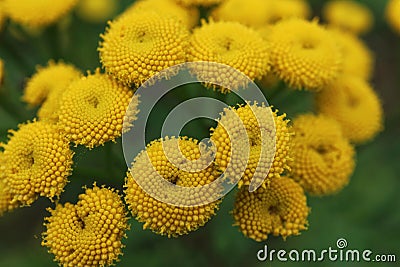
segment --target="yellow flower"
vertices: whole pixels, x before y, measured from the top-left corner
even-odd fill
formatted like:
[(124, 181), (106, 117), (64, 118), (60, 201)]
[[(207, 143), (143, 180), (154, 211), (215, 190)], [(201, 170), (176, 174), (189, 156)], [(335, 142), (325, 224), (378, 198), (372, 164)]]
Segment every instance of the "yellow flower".
[(51, 60), (48, 62), (48, 66), (44, 67), (37, 67), (36, 73), (27, 81), (22, 98), (27, 103), (32, 106), (37, 106), (44, 102), (51, 92), (55, 91), (59, 92), (64, 91), (66, 86), (73, 80), (81, 76), (81, 72), (77, 68), (72, 65), (61, 62), (56, 63)]
[(3, 0), (3, 7), (5, 11), (6, 15), (16, 22), (27, 26), (34, 27), (39, 27), (46, 26), (55, 22), (68, 13), (78, 2), (78, 0), (66, 0), (62, 1), (42, 0)]
[(342, 76), (326, 88), (316, 96), (316, 101), (317, 107), (320, 112), (333, 118), (341, 125), (344, 135), (352, 141), (356, 143), (363, 143), (375, 137), (383, 128), (383, 110), (379, 98), (368, 83), (359, 77), (349, 76)]
[(119, 0), (80, 0), (77, 6), (77, 14), (83, 19), (90, 22), (96, 23), (103, 22), (112, 17), (117, 11), (119, 4)]
[[(91, 148), (95, 146), (101, 145), (108, 141), (112, 141), (121, 136), (124, 121), (131, 122), (136, 119), (138, 100), (138, 96), (133, 96), (133, 92), (130, 88), (119, 83), (111, 77), (105, 74), (101, 74), (97, 68), (95, 73), (74, 81), (70, 84), (64, 93), (60, 104), (59, 119), (58, 123), (59, 129), (66, 133), (67, 137), (76, 144), (81, 144)], [(131, 106), (132, 116), (128, 118), (124, 115), (132, 98), (134, 104)]]
[(133, 12), (143, 12), (147, 10), (151, 10), (156, 12), (164, 17), (169, 16), (174, 18), (180, 21), (190, 29), (198, 23), (199, 17), (199, 10), (195, 7), (185, 7), (180, 5), (174, 0), (142, 0), (135, 2), (122, 13), (121, 16), (126, 16)]
[(310, 12), (310, 8), (305, 0), (251, 0), (247, 1), (237, 0), (226, 0), (213, 11), (211, 16), (216, 20), (229, 21), (236, 21), (247, 26), (255, 28), (260, 28), (265, 26), (270, 23), (274, 23), (282, 19), (285, 19), (293, 17), (304, 18), (308, 18)]
[(371, 11), (364, 5), (356, 1), (346, 0), (331, 0), (325, 4), (322, 12), (323, 16), (330, 25), (339, 28), (343, 30), (349, 31), (355, 34), (361, 34), (367, 32), (372, 28), (373, 22), (373, 15)]
[(341, 69), (342, 57), (339, 47), (331, 34), (325, 29), (318, 25), (317, 21), (308, 21), (300, 19), (287, 19), (279, 22), (271, 27), (269, 37), (271, 61), (273, 69), (279, 77), (292, 87), (316, 90), (320, 89), (336, 78)]
[[(248, 186), (253, 178), (255, 183), (262, 182), (263, 188), (274, 178), (279, 178), (284, 171), (288, 169), (287, 161), (290, 161), (289, 152), (290, 146), (289, 142), (291, 134), (288, 125), (288, 120), (286, 120), (286, 114), (278, 115), (278, 110), (272, 111), (271, 107), (253, 105), (242, 106), (235, 109), (225, 109), (215, 129), (211, 129), (211, 140), (215, 143), (216, 151), (215, 162), (224, 172), (231, 162), (232, 153), (231, 148), (232, 138), (236, 138), (241, 134), (235, 132), (239, 129), (238, 120), (234, 117), (239, 116), (240, 122), (245, 128), (247, 132), (247, 137), (250, 147), (250, 153), (249, 157), (246, 161), (247, 166), (244, 173), (228, 173), (228, 176), (241, 177), (238, 183), (239, 188), (244, 185)], [(257, 177), (254, 176), (257, 168), (260, 168)], [(271, 153), (275, 149), (275, 154)]]
[(338, 192), (348, 183), (355, 166), (354, 157), (355, 152), (354, 149), (343, 135), (339, 124), (334, 120), (323, 115), (303, 114), (294, 119), (293, 124), (293, 129), (295, 133), (293, 140), (293, 147), (291, 151), (293, 158), (290, 175), (310, 194), (319, 196), (332, 194)]
[(393, 28), (393, 29), (399, 33), (400, 33), (400, 15), (399, 17), (400, 11), (400, 0), (389, 0), (387, 5), (386, 8), (385, 14), (388, 22)]
[[(189, 61), (201, 61), (214, 62), (228, 65), (243, 73), (251, 80), (260, 79), (269, 71), (269, 62), (268, 45), (257, 32), (236, 22), (212, 22), (204, 24), (200, 27), (195, 29), (189, 41), (188, 58)], [(237, 81), (225, 73), (225, 68), (214, 68), (211, 66), (206, 73), (206, 77), (201, 78), (211, 82), (219, 81), (223, 76), (232, 81), (232, 85), (236, 90), (244, 79), (239, 76)], [(221, 88), (222, 92), (228, 90), (227, 88)]]
[(94, 185), (93, 188), (86, 189), (85, 193), (79, 195), (79, 200), (76, 205), (69, 203), (63, 205), (58, 203), (55, 209), (48, 209), (51, 215), (45, 218), (45, 224), (46, 230), (43, 234), (43, 238), (42, 245), (48, 247), (50, 253), (54, 254), (56, 261), (63, 266), (108, 266), (114, 264), (122, 253), (123, 244), (122, 239), (126, 236), (125, 232), (129, 229), (127, 214), (123, 203), (119, 195), (114, 190)]
[[(226, 0), (219, 6), (213, 11), (211, 16), (218, 21), (235, 21), (247, 26), (250, 27), (258, 28), (267, 24), (269, 18), (271, 13), (270, 8), (270, 0), (249, 0), (245, 1), (239, 0)], [(231, 34), (235, 34), (235, 32), (227, 32), (226, 35)]]
[[(177, 138), (173, 137), (169, 138), (168, 137), (163, 140), (156, 140), (150, 143), (135, 159), (132, 165), (132, 169), (127, 174), (125, 185), (126, 202), (133, 215), (140, 222), (144, 222), (143, 229), (149, 228), (155, 233), (174, 237), (186, 234), (197, 229), (205, 224), (215, 213), (219, 206), (220, 200), (217, 200), (208, 204), (201, 205), (209, 196), (197, 195), (192, 195), (188, 201), (193, 201), (200, 204), (199, 206), (191, 205), (192, 206), (173, 205), (168, 203), (179, 203), (184, 196), (172, 188), (157, 182), (158, 175), (171, 183), (184, 187), (197, 187), (206, 185), (212, 182), (219, 177), (220, 173), (216, 166), (212, 162), (208, 167), (202, 162), (198, 163), (202, 154), (197, 140), (181, 137)], [(151, 196), (158, 194), (165, 194), (165, 198), (171, 199), (171, 201), (161, 201)], [(141, 185), (145, 185), (151, 195), (147, 193), (137, 184), (138, 180)], [(219, 193), (221, 189), (210, 187), (211, 190), (217, 190), (209, 193)], [(182, 204), (189, 204), (186, 200), (182, 199)]]
[(21, 206), (29, 205), (36, 200), (38, 196), (44, 196), (52, 199), (60, 196), (71, 172), (73, 152), (69, 149), (69, 143), (64, 135), (60, 134), (55, 125), (42, 121), (36, 121), (21, 125), (17, 131), (10, 130), (9, 140), (7, 144), (0, 144), (4, 151), (1, 162), (0, 176), (9, 188), (9, 192), (12, 197), (11, 205), (15, 203)]
[(107, 73), (111, 74), (124, 83), (129, 85), (134, 84), (138, 86), (158, 72), (174, 65), (185, 62), (185, 52), (187, 44), (188, 35), (188, 30), (182, 23), (175, 19), (170, 17), (165, 17), (155, 12), (150, 11), (144, 12), (133, 12), (114, 21), (110, 22), (105, 34), (101, 35), (103, 41), (98, 49), (100, 53), (101, 62)]
[(289, 236), (295, 235), (299, 235), (301, 230), (306, 230), (308, 225), (307, 218), (310, 210), (307, 204), (306, 197), (301, 186), (291, 179), (286, 177), (282, 177), (272, 181), (269, 187), (265, 188), (260, 188), (254, 192), (249, 192), (246, 187), (241, 188), (236, 197), (233, 213), (235, 221), (235, 225), (239, 226), (240, 231), (246, 236), (260, 242), (267, 239), (268, 235), (281, 236), (285, 239)]
[(219, 4), (225, 1), (226, 0), (173, 0), (175, 1), (179, 4), (181, 4), (185, 6), (202, 6), (207, 7)]
[(311, 13), (311, 9), (307, 1), (301, 0), (266, 0), (270, 2), (270, 12), (268, 21), (271, 23), (276, 22), (280, 20), (295, 17), (305, 19), (309, 17)]
[(353, 75), (362, 78), (366, 80), (370, 79), (372, 72), (374, 59), (372, 53), (363, 41), (353, 34), (344, 32), (339, 30), (330, 30), (330, 32), (335, 39), (339, 46), (343, 55), (343, 60), (342, 73), (348, 75)]

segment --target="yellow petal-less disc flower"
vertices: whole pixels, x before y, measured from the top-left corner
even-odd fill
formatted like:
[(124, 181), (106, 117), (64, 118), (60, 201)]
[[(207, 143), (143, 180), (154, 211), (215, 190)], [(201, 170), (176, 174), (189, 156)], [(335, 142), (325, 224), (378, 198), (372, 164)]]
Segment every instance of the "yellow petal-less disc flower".
[(349, 31), (355, 34), (362, 34), (368, 32), (371, 28), (373, 24), (373, 14), (366, 6), (362, 4), (357, 1), (345, 0), (331, 0), (325, 4), (322, 12), (324, 17), (329, 25), (339, 28), (343, 30)]
[(190, 29), (196, 25), (197, 25), (199, 18), (199, 12), (197, 8), (193, 7), (185, 7), (180, 5), (174, 0), (142, 0), (135, 2), (122, 13), (121, 16), (128, 15), (133, 12), (143, 12), (147, 10), (151, 10), (158, 13), (164, 17), (169, 16), (174, 18), (180, 21)]
[(37, 67), (36, 73), (27, 81), (22, 98), (25, 102), (32, 106), (37, 106), (44, 102), (51, 92), (57, 90), (63, 91), (68, 84), (75, 78), (80, 77), (81, 73), (77, 68), (72, 65), (61, 62), (55, 63), (54, 61), (50, 60), (47, 67)]
[(46, 26), (55, 22), (68, 13), (78, 2), (78, 0), (66, 0), (62, 1), (42, 0), (3, 0), (3, 7), (7, 15), (14, 21), (21, 24), (32, 27), (39, 27)]
[(7, 144), (0, 144), (4, 150), (1, 162), (0, 180), (2, 179), (9, 188), (9, 192), (12, 197), (12, 204), (16, 203), (21, 206), (30, 205), (36, 200), (38, 196), (43, 196), (51, 199), (58, 198), (61, 194), (71, 172), (73, 152), (70, 149), (68, 140), (58, 130), (55, 125), (42, 121), (35, 121), (30, 123), (20, 125), (17, 131), (10, 130), (9, 140)]
[[(257, 32), (236, 22), (215, 22), (211, 21), (210, 23), (205, 23), (200, 27), (195, 29), (189, 41), (188, 58), (189, 61), (201, 61), (214, 62), (230, 66), (244, 74), (251, 80), (260, 79), (269, 71), (269, 62), (268, 45)], [(221, 76), (225, 76), (224, 69), (220, 70), (217, 68), (210, 67), (208, 72), (207, 77), (203, 77), (208, 81), (212, 82)], [(236, 89), (240, 84), (235, 85), (233, 80), (231, 89)], [(238, 77), (241, 82), (243, 78)], [(227, 91), (225, 87), (222, 91)]]
[[(253, 179), (256, 183), (263, 181), (263, 188), (274, 178), (279, 178), (282, 173), (288, 168), (291, 132), (286, 118), (286, 114), (278, 115), (278, 110), (272, 111), (271, 107), (252, 105), (248, 105), (233, 109), (225, 109), (215, 129), (211, 129), (211, 140), (215, 143), (216, 151), (215, 161), (222, 171), (226, 170), (230, 163), (231, 155), (231, 142), (230, 137), (234, 138), (234, 133), (229, 136), (229, 131), (235, 131), (238, 127), (234, 119), (235, 113), (240, 119), (246, 129), (250, 147), (250, 154), (247, 162), (247, 166), (244, 173), (229, 174), (229, 176), (235, 175), (240, 175), (241, 178), (238, 183), (239, 188), (244, 185), (249, 186)], [(260, 168), (257, 177), (254, 176), (257, 168)], [(273, 152), (275, 146), (275, 155)]]
[(138, 86), (158, 72), (171, 66), (185, 62), (185, 53), (189, 33), (187, 28), (179, 21), (170, 17), (165, 17), (155, 12), (150, 11), (142, 12), (133, 12), (109, 23), (106, 33), (101, 35), (102, 41), (99, 48), (101, 62), (107, 73), (111, 74), (122, 82), (129, 85), (133, 84)]
[(353, 34), (338, 30), (329, 30), (336, 40), (343, 54), (343, 58), (342, 73), (346, 75), (353, 75), (368, 80), (370, 79), (373, 69), (373, 65), (374, 59), (372, 53), (363, 41)]
[(271, 15), (270, 2), (269, 0), (250, 0), (246, 1), (238, 0), (226, 0), (213, 11), (211, 16), (218, 21), (235, 21), (247, 26), (255, 28), (259, 28), (266, 25)]
[[(138, 111), (133, 108), (138, 106), (138, 97), (133, 95), (133, 91), (128, 87), (119, 83), (109, 75), (101, 74), (97, 68), (95, 73), (74, 81), (70, 84), (64, 93), (60, 105), (59, 118), (58, 125), (60, 130), (66, 133), (67, 137), (76, 144), (84, 145), (90, 148), (101, 145), (108, 141), (112, 141), (121, 136), (124, 122), (129, 123), (136, 119), (136, 115)], [(132, 98), (131, 113), (130, 117), (125, 116), (126, 110)]]
[(389, 0), (387, 6), (386, 5), (385, 15), (388, 22), (392, 27), (393, 29), (399, 33), (400, 33), (400, 15), (399, 17), (400, 11), (400, 0)]
[(299, 235), (301, 231), (306, 230), (308, 225), (307, 218), (310, 210), (307, 204), (307, 199), (301, 186), (291, 179), (286, 177), (282, 177), (272, 181), (269, 187), (265, 188), (260, 188), (254, 192), (249, 192), (246, 186), (241, 188), (236, 197), (233, 213), (235, 225), (239, 226), (240, 231), (246, 236), (260, 242), (266, 240), (268, 235), (281, 236), (285, 239), (289, 236), (295, 235)]
[(112, 16), (116, 14), (119, 4), (119, 0), (80, 0), (77, 6), (77, 14), (83, 19), (90, 22), (94, 23), (98, 23), (106, 21), (108, 19), (112, 18)]
[(303, 0), (268, 0), (265, 2), (270, 2), (269, 7), (270, 12), (269, 15), (268, 22), (273, 23), (281, 20), (290, 18), (294, 17), (298, 18), (307, 19), (311, 13), (311, 9), (307, 2)]
[(363, 143), (375, 137), (383, 128), (383, 112), (380, 100), (375, 92), (367, 82), (361, 78), (347, 75), (342, 77), (331, 84), (316, 96), (316, 102), (317, 108), (320, 112), (333, 118), (342, 126), (342, 130), (345, 136), (355, 143)]
[(107, 188), (94, 186), (85, 190), (85, 193), (79, 195), (79, 200), (76, 205), (69, 203), (63, 205), (58, 203), (55, 209), (49, 209), (50, 216), (45, 218), (45, 224), (46, 230), (43, 234), (43, 238), (42, 245), (48, 247), (50, 253), (54, 254), (56, 260), (60, 265), (72, 267), (77, 266), (109, 266), (115, 263), (122, 254), (123, 245), (121, 240), (126, 236), (125, 232), (129, 229), (127, 213), (120, 197), (116, 191)]
[(309, 21), (293, 18), (291, 19), (283, 20), (271, 27), (268, 39), (270, 46), (270, 55), (272, 67), (278, 76), (292, 87), (313, 90), (318, 90), (325, 86), (336, 78), (341, 70), (342, 56), (340, 49), (332, 35), (315, 21)]
[[(219, 206), (220, 199), (207, 204), (202, 205), (204, 196), (193, 196), (195, 201), (201, 205), (188, 206), (173, 205), (160, 200), (155, 199), (144, 191), (139, 185), (137, 181), (146, 185), (150, 193), (163, 193), (170, 199), (183, 197), (182, 195), (172, 191), (157, 182), (155, 175), (159, 175), (164, 179), (174, 184), (184, 187), (195, 187), (207, 185), (219, 177), (220, 173), (216, 166), (212, 163), (204, 169), (196, 167), (196, 165), (190, 166), (192, 162), (201, 158), (201, 152), (197, 140), (181, 137), (177, 138), (173, 137), (169, 138), (168, 137), (163, 140), (156, 140), (150, 143), (135, 159), (130, 170), (127, 174), (125, 185), (126, 202), (132, 214), (139, 221), (144, 223), (143, 228), (150, 229), (157, 234), (175, 237), (186, 234), (197, 229), (205, 224), (215, 213)], [(181, 162), (182, 156), (185, 158), (184, 162), (188, 163), (188, 168), (181, 168), (184, 166), (176, 165), (177, 161)], [(218, 187), (214, 190), (220, 190)], [(214, 191), (218, 193), (221, 191)]]
[(334, 120), (323, 115), (303, 114), (294, 119), (293, 124), (293, 130), (295, 134), (293, 138), (293, 146), (291, 153), (293, 160), (290, 175), (303, 187), (305, 191), (311, 194), (320, 196), (332, 194), (338, 192), (348, 183), (355, 166), (354, 157), (355, 152), (353, 147), (343, 135), (339, 124)]
[(252, 0), (248, 1), (236, 0), (226, 0), (212, 12), (212, 17), (218, 21), (236, 21), (247, 26), (255, 28), (260, 28), (283, 19), (294, 17), (303, 18), (305, 19), (309, 17), (310, 13), (310, 8), (305, 0)]

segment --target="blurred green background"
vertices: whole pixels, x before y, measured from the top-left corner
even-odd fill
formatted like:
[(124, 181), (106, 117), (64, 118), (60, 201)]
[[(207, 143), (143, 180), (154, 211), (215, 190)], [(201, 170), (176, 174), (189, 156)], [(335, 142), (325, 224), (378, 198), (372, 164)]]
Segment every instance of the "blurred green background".
[[(349, 248), (370, 249), (375, 253), (396, 254), (397, 264), (352, 263), (351, 266), (398, 266), (400, 259), (400, 141), (400, 108), (397, 102), (400, 96), (400, 36), (391, 31), (383, 19), (383, 10), (387, 1), (366, 0), (362, 2), (370, 7), (376, 18), (374, 30), (363, 37), (376, 55), (375, 73), (372, 83), (382, 100), (385, 111), (385, 130), (373, 141), (357, 148), (357, 167), (349, 185), (337, 195), (321, 198), (309, 198), (308, 203), (313, 208), (309, 218), (310, 228), (297, 237), (290, 237), (286, 241), (272, 236), (265, 242), (259, 243), (246, 238), (235, 228), (231, 226), (233, 222), (230, 212), (233, 206), (234, 191), (225, 198), (217, 215), (204, 227), (186, 236), (175, 239), (157, 236), (148, 230), (142, 231), (142, 225), (133, 220), (121, 261), (117, 266), (306, 266), (344, 266), (345, 262), (301, 263), (259, 262), (255, 254), (267, 244), (270, 249), (313, 249), (320, 250), (335, 246), (337, 238), (346, 238)], [(51, 26), (38, 36), (21, 35), (21, 28), (8, 23), (7, 29), (0, 32), (0, 56), (5, 62), (5, 76), (3, 86), (0, 90), (0, 141), (6, 141), (7, 130), (16, 128), (17, 124), (34, 118), (35, 110), (28, 110), (20, 100), (25, 80), (34, 73), (36, 65), (45, 65), (50, 58), (63, 60), (74, 64), (83, 70), (92, 70), (99, 66), (97, 49), (100, 33), (104, 32), (105, 24), (88, 24), (72, 14), (69, 27)], [(19, 209), (0, 218), (0, 267), (57, 266), (45, 249), (40, 246), (43, 218), (48, 215), (45, 208), (52, 205), (48, 200), (40, 199), (29, 208)], [(89, 151), (79, 147), (74, 149), (76, 153), (73, 174), (60, 201), (76, 201), (77, 195), (83, 192), (81, 187), (97, 181), (121, 189), (126, 168), (122, 155), (120, 140), (115, 143)], [(303, 92), (289, 95), (284, 92), (270, 102), (291, 117), (306, 108), (310, 103), (310, 96)], [(324, 1), (310, 1), (317, 16)], [(121, 1), (120, 11), (132, 1)]]

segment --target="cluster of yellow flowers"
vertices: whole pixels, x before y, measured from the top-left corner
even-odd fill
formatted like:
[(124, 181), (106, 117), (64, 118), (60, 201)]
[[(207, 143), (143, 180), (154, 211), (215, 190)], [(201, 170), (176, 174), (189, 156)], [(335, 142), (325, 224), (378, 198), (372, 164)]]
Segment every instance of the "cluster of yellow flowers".
[[(40, 67), (26, 82), (22, 98), (30, 107), (38, 107), (37, 117), (10, 132), (8, 143), (0, 144), (0, 215), (16, 208), (31, 205), (40, 195), (57, 202), (46, 219), (42, 243), (62, 266), (103, 266), (113, 264), (122, 253), (122, 240), (129, 226), (124, 204), (117, 190), (94, 186), (79, 196), (77, 204), (59, 204), (58, 200), (72, 172), (74, 152), (70, 145), (82, 145), (91, 149), (120, 137), (138, 116), (140, 97), (133, 93), (147, 80), (163, 70), (180, 63), (198, 61), (216, 62), (232, 67), (258, 83), (268, 78), (276, 89), (306, 90), (315, 97), (315, 110), (289, 120), (288, 115), (264, 103), (249, 103), (224, 109), (215, 128), (210, 128), (210, 138), (215, 147), (215, 159), (205, 168), (197, 168), (202, 154), (198, 140), (186, 137), (165, 137), (151, 142), (134, 160), (125, 178), (124, 199), (132, 215), (147, 228), (158, 234), (176, 237), (198, 229), (214, 216), (222, 199), (203, 205), (182, 207), (162, 202), (142, 189), (138, 182), (172, 199), (180, 197), (154, 183), (155, 172), (169, 183), (191, 188), (210, 184), (226, 171), (228, 178), (238, 178), (238, 191), (233, 212), (235, 224), (244, 235), (260, 242), (270, 235), (286, 237), (299, 234), (308, 227), (307, 219), (310, 209), (307, 205), (306, 194), (322, 196), (338, 192), (348, 183), (355, 166), (355, 146), (371, 140), (382, 130), (383, 112), (379, 98), (370, 83), (374, 59), (372, 53), (358, 35), (367, 32), (373, 25), (373, 16), (367, 8), (353, 1), (329, 1), (323, 9), (323, 24), (317, 18), (311, 19), (312, 11), (306, 0), (142, 0), (134, 3), (109, 23), (97, 48), (104, 73), (99, 68), (86, 74), (69, 63), (50, 61), (46, 67)], [(0, 4), (0, 25), (3, 16), (28, 27), (43, 27), (59, 20), (76, 6), (80, 7), (78, 13), (92, 21), (100, 21), (114, 12), (116, 7), (113, 1), (70, 0), (66, 1), (2, 0)], [(243, 140), (251, 145), (243, 174), (228, 167), (232, 160), (232, 138), (243, 138), (237, 118), (238, 116), (247, 134)], [(400, 0), (391, 0), (388, 8), (387, 17), (395, 29), (400, 31)], [(176, 142), (183, 155), (196, 171), (182, 170), (170, 160), (179, 157), (173, 149)], [(243, 85), (237, 82), (235, 89), (206, 84), (225, 95)], [(227, 77), (217, 69), (209, 69), (209, 77)], [(250, 186), (253, 180), (263, 185), (251, 193)], [(3, 75), (3, 63), (0, 59), (0, 81)], [(270, 88), (262, 88), (267, 96)], [(273, 137), (266, 142), (262, 136)]]
[(18, 1), (10, 0), (2, 0), (0, 3), (0, 28), (5, 18), (9, 18), (13, 22), (21, 25), (30, 29), (39, 29), (55, 23), (65, 18), (75, 9), (78, 16), (87, 21), (96, 23), (99, 22), (103, 22), (111, 17), (116, 13), (118, 6), (118, 0), (68, 0), (55, 2), (50, 0), (40, 0), (36, 1), (28, 0), (22, 0)]

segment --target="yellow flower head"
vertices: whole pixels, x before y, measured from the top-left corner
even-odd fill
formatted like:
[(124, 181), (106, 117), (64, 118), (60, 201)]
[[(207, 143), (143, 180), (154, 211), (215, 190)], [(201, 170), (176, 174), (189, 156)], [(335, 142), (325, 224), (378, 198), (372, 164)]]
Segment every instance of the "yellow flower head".
[(373, 15), (371, 11), (365, 6), (357, 1), (345, 0), (331, 0), (324, 5), (323, 12), (323, 16), (330, 25), (339, 28), (343, 30), (349, 31), (355, 34), (361, 34), (369, 31), (373, 24)]
[(98, 49), (100, 53), (100, 58), (103, 66), (107, 72), (126, 84), (139, 86), (145, 81), (160, 71), (174, 65), (185, 62), (185, 52), (187, 44), (188, 35), (188, 30), (182, 23), (175, 19), (170, 17), (166, 17), (152, 11), (133, 12), (121, 17), (115, 21), (110, 22), (105, 34), (101, 35), (103, 41)]
[(292, 87), (317, 90), (323, 87), (330, 82), (335, 79), (341, 69), (342, 57), (339, 47), (332, 35), (315, 21), (312, 22), (300, 19), (288, 19), (279, 22), (271, 27), (269, 37), (271, 61), (274, 70), (278, 76)]
[[(218, 21), (235, 21), (240, 23), (249, 27), (258, 28), (267, 24), (268, 20), (271, 15), (270, 4), (271, 0), (249, 0), (245, 1), (239, 0), (226, 0), (213, 11), (211, 16)], [(236, 32), (229, 32), (225, 34), (233, 33), (232, 34)]]
[(141, 0), (135, 2), (123, 12), (121, 16), (126, 16), (133, 12), (143, 12), (147, 10), (151, 10), (156, 12), (164, 17), (172, 17), (186, 25), (189, 30), (198, 23), (199, 17), (199, 12), (197, 8), (193, 7), (185, 7), (180, 5), (174, 0)]
[(113, 190), (104, 187), (100, 188), (94, 185), (94, 187), (86, 189), (84, 194), (79, 195), (79, 200), (76, 205), (69, 203), (63, 204), (57, 204), (56, 209), (49, 209), (50, 216), (45, 218), (45, 224), (46, 230), (43, 234), (43, 238), (42, 245), (48, 247), (50, 253), (54, 254), (56, 261), (63, 266), (109, 266), (116, 262), (122, 253), (123, 244), (122, 239), (129, 228), (127, 214), (123, 203), (118, 193)]
[(78, 0), (66, 0), (62, 1), (42, 0), (3, 0), (3, 7), (7, 16), (8, 16), (14, 21), (18, 23), (26, 25), (32, 27), (39, 27), (46, 26), (55, 22), (68, 13), (78, 2)]
[(388, 22), (392, 27), (395, 30), (399, 33), (400, 33), (400, 15), (399, 17), (400, 11), (400, 0), (389, 0), (385, 11), (386, 18)]
[(295, 235), (299, 235), (301, 230), (306, 230), (308, 225), (307, 218), (310, 210), (308, 206), (305, 194), (301, 186), (291, 179), (286, 177), (282, 177), (272, 181), (269, 187), (265, 188), (260, 188), (254, 192), (249, 192), (246, 187), (241, 188), (236, 197), (235, 202), (235, 206), (233, 212), (235, 223), (243, 234), (248, 237), (260, 242), (267, 239), (268, 235), (281, 236), (285, 239), (289, 236)]
[(291, 176), (310, 194), (319, 196), (332, 194), (339, 191), (348, 183), (355, 166), (354, 157), (355, 151), (348, 141), (342, 134), (340, 126), (337, 122), (330, 118), (323, 115), (304, 114), (293, 120), (293, 129), (295, 133), (293, 140), (293, 147), (291, 153), (293, 160), (291, 167)]
[(30, 123), (24, 124), (19, 126), (19, 130), (10, 132), (9, 140), (7, 144), (0, 144), (4, 150), (0, 167), (0, 180), (3, 180), (9, 188), (9, 192), (12, 197), (12, 204), (17, 203), (22, 206), (29, 205), (36, 200), (38, 196), (44, 196), (52, 199), (60, 196), (71, 172), (72, 160), (73, 153), (69, 147), (69, 143), (64, 135), (60, 134), (55, 125), (42, 121), (35, 121)]
[[(170, 199), (178, 199), (184, 197), (172, 189), (157, 182), (156, 175), (160, 176), (171, 183), (184, 187), (197, 187), (209, 184), (219, 177), (220, 173), (216, 166), (212, 163), (206, 168), (199, 167), (197, 161), (201, 156), (201, 150), (197, 141), (198, 140), (183, 138), (168, 137), (163, 140), (157, 140), (150, 143), (145, 150), (136, 157), (131, 170), (127, 174), (125, 186), (126, 202), (133, 215), (139, 221), (144, 223), (143, 228), (149, 228), (155, 233), (174, 237), (186, 234), (197, 229), (205, 224), (215, 213), (219, 206), (220, 200), (215, 201), (208, 204), (197, 206), (179, 206), (166, 203), (156, 199), (149, 195), (138, 185), (137, 180), (152, 192), (159, 194), (163, 194)], [(196, 203), (202, 203), (205, 195), (191, 196)], [(220, 188), (214, 188), (216, 191)]]
[[(76, 80), (70, 84), (64, 93), (60, 105), (59, 118), (58, 125), (61, 130), (66, 133), (67, 137), (76, 144), (81, 144), (91, 148), (95, 146), (101, 145), (108, 141), (112, 141), (121, 136), (124, 121), (131, 122), (136, 119), (138, 100), (138, 96), (133, 96), (133, 92), (126, 86), (120, 84), (111, 77), (96, 70), (96, 72), (80, 79)], [(125, 113), (132, 98), (133, 104), (131, 107), (132, 112), (132, 117), (126, 117)]]
[(320, 112), (333, 118), (338, 121), (342, 128), (344, 135), (352, 141), (356, 143), (363, 143), (375, 137), (383, 128), (383, 110), (379, 98), (368, 83), (361, 78), (347, 75), (338, 79), (317, 95), (316, 100), (317, 107)]
[(308, 18), (310, 12), (310, 8), (305, 0), (251, 0), (247, 1), (237, 0), (226, 0), (212, 12), (212, 17), (217, 20), (230, 21), (236, 21), (249, 27), (258, 28), (265, 26), (270, 23), (274, 23), (282, 19), (285, 19), (293, 17), (304, 18)]
[(202, 6), (207, 7), (219, 4), (227, 0), (173, 0), (179, 4), (181, 4), (184, 6)]
[(299, 18), (306, 19), (311, 15), (311, 9), (306, 0), (268, 0), (265, 2), (270, 2), (270, 6), (269, 8), (270, 12), (268, 22), (276, 22), (281, 20), (290, 18), (295, 17)]
[(331, 30), (330, 32), (337, 42), (340, 48), (343, 55), (342, 73), (359, 77), (368, 80), (371, 76), (373, 68), (373, 64), (374, 60), (372, 53), (363, 41), (353, 34), (338, 30)]
[(32, 106), (37, 106), (46, 100), (50, 93), (54, 91), (60, 92), (64, 91), (66, 86), (73, 80), (81, 76), (81, 72), (77, 68), (72, 65), (61, 62), (55, 63), (54, 61), (50, 60), (47, 67), (38, 67), (36, 73), (27, 81), (22, 98), (25, 102)]
[[(203, 61), (214, 62), (224, 64), (234, 68), (247, 76), (252, 80), (259, 79), (269, 71), (269, 60), (268, 45), (257, 32), (236, 22), (212, 22), (204, 24), (200, 27), (195, 29), (190, 39), (188, 53), (188, 61)], [(211, 67), (208, 72), (207, 77), (202, 77), (212, 82), (225, 75), (224, 69), (220, 69)], [(233, 79), (233, 85), (236, 79)], [(238, 87), (239, 85), (233, 86)]]
[[(220, 168), (224, 171), (229, 166), (232, 154), (231, 143), (231, 138), (236, 138), (235, 132), (239, 127), (237, 124), (239, 121), (235, 119), (237, 115), (240, 119), (240, 123), (245, 127), (250, 147), (250, 155), (246, 162), (247, 166), (244, 173), (229, 173), (228, 176), (241, 176), (237, 186), (249, 185), (254, 178), (256, 183), (263, 181), (264, 188), (273, 178), (279, 178), (282, 173), (288, 168), (287, 162), (290, 161), (289, 153), (290, 145), (289, 141), (291, 135), (286, 118), (286, 114), (278, 115), (278, 110), (272, 111), (270, 107), (251, 105), (247, 105), (232, 109), (225, 109), (223, 114), (220, 119), (216, 128), (212, 129), (211, 139), (214, 143), (216, 148), (216, 154), (215, 161)], [(261, 170), (256, 178), (254, 175), (258, 167)], [(275, 154), (272, 152), (275, 145)]]
[(77, 14), (83, 19), (90, 22), (96, 23), (103, 22), (112, 17), (116, 13), (118, 8), (119, 2), (118, 0), (80, 0), (77, 7)]

